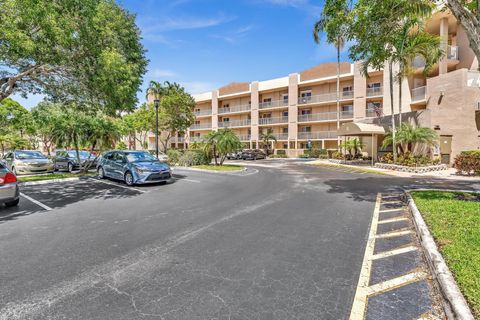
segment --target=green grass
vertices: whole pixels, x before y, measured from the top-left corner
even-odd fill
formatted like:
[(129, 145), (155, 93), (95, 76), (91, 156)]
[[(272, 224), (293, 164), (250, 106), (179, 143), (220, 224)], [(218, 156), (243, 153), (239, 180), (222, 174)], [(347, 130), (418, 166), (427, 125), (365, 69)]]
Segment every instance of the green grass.
[(81, 174), (63, 173), (56, 173), (52, 174), (43, 174), (28, 176), (18, 176), (17, 179), (20, 182), (25, 182), (40, 181), (58, 179), (62, 179), (74, 177), (91, 176), (95, 175), (94, 174), (94, 173)]
[(225, 164), (220, 166), (210, 165), (201, 165), (193, 166), (193, 168), (203, 169), (207, 170), (220, 171), (239, 171), (244, 169), (245, 168), (239, 165)]
[(311, 163), (316, 166), (332, 167), (349, 169), (357, 171), (362, 172), (372, 173), (382, 175), (389, 175), (387, 173), (373, 169), (359, 167), (349, 166), (339, 164), (329, 163)]
[[(440, 250), (455, 278), (461, 290), (472, 308), (475, 317), (480, 319), (480, 202), (460, 200), (455, 198), (457, 196), (472, 197), (472, 194), (434, 191), (415, 191), (412, 195), (418, 208), (422, 214)], [(473, 195), (480, 197), (480, 194)]]

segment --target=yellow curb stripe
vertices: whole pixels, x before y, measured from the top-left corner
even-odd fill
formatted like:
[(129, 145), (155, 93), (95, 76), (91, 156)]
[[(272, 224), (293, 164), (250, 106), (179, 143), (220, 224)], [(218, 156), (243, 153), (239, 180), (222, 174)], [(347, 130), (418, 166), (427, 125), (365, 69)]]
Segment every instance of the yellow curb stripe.
[(377, 294), (379, 293), (388, 291), (404, 285), (424, 279), (428, 276), (425, 272), (415, 272), (400, 277), (389, 280), (370, 286), (367, 290), (369, 295)]
[(413, 246), (409, 246), (402, 248), (384, 252), (379, 253), (372, 256), (372, 260), (376, 260), (392, 256), (409, 252), (418, 250), (417, 249), (417, 247)]
[(372, 258), (374, 250), (375, 242), (375, 237), (377, 229), (381, 200), (381, 193), (377, 193), (376, 202), (373, 214), (368, 238), (361, 270), (357, 287), (349, 319), (352, 320), (357, 320), (364, 319), (365, 311), (367, 300), (366, 288), (368, 288), (370, 277), (372, 261), (371, 256)]
[(402, 231), (398, 231), (392, 232), (376, 235), (377, 240), (378, 239), (394, 237), (406, 235), (411, 234), (413, 234), (413, 231), (411, 230), (406, 230)]
[(394, 222), (403, 221), (407, 221), (408, 219), (408, 218), (404, 216), (400, 216), (398, 217), (391, 218), (389, 219), (381, 220), (377, 223), (380, 224), (385, 224)]
[(404, 202), (400, 200), (396, 200), (394, 201), (382, 201), (382, 204), (395, 204), (402, 203)]
[(381, 213), (390, 212), (405, 210), (405, 207), (399, 207), (401, 208), (388, 209), (378, 211)]

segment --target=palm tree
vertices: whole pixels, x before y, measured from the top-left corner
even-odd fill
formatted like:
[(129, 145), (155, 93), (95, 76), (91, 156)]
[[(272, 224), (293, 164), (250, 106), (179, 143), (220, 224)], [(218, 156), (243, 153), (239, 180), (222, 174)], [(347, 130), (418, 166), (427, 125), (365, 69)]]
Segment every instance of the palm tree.
[(399, 70), (396, 78), (399, 87), (399, 126), (402, 122), (402, 83), (404, 79), (412, 74), (414, 69), (413, 62), (416, 57), (422, 57), (425, 61), (425, 66), (423, 71), (425, 75), (429, 72), (433, 65), (439, 61), (444, 53), (442, 51), (440, 47), (440, 39), (438, 36), (426, 33), (423, 29), (423, 23), (416, 17), (411, 18), (406, 18), (404, 23), (400, 30), (396, 33), (392, 44), (395, 49), (393, 56), (393, 60), (397, 62), (399, 66)]
[(209, 155), (212, 155), (214, 159), (215, 163), (215, 165), (218, 165), (218, 159), (217, 161), (218, 156), (217, 151), (217, 147), (219, 136), (219, 135), (218, 131), (212, 131), (205, 135), (203, 139), (204, 139), (204, 152)]
[(320, 19), (314, 24), (313, 33), (314, 40), (318, 45), (320, 42), (320, 33), (327, 32), (327, 42), (335, 46), (337, 53), (337, 64), (336, 95), (337, 117), (337, 131), (340, 127), (340, 56), (346, 41), (348, 26), (346, 20), (339, 20), (340, 12), (347, 16), (350, 10), (348, 6), (347, 2), (343, 2), (340, 9), (338, 6), (338, 1), (330, 0), (326, 0)]
[(270, 146), (270, 141), (274, 141), (277, 142), (277, 138), (276, 137), (273, 133), (273, 131), (270, 127), (266, 132), (262, 132), (260, 135), (260, 138), (263, 142), (265, 149), (265, 151), (267, 155), (269, 154)]
[(359, 154), (361, 154), (362, 148), (366, 147), (365, 146), (365, 145), (360, 139), (356, 138), (355, 138), (351, 140), (349, 140), (352, 148), (354, 152), (353, 156), (354, 155), (355, 156)]
[[(397, 132), (397, 146), (401, 153), (409, 152), (413, 152), (418, 144), (423, 144), (428, 146), (432, 146), (437, 145), (438, 141), (438, 135), (433, 129), (424, 127), (416, 127), (408, 123), (402, 123), (399, 128)], [(385, 136), (382, 145), (382, 149), (392, 145), (392, 135), (390, 130)]]
[(240, 149), (242, 145), (237, 135), (230, 129), (226, 128), (227, 129), (220, 129), (217, 133), (217, 150), (220, 157), (220, 165), (223, 165), (224, 160), (225, 160), (228, 153), (234, 152)]
[(162, 83), (155, 81), (151, 80), (153, 81), (150, 81), (148, 87), (146, 91), (146, 97), (147, 101), (150, 95), (152, 95), (155, 100), (161, 100), (161, 99), (165, 94), (167, 89), (166, 88)]

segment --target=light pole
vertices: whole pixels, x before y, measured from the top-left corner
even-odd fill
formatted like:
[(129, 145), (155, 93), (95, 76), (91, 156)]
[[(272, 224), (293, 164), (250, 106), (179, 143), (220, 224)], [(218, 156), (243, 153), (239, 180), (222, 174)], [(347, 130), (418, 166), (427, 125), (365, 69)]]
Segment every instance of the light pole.
[(158, 120), (158, 116), (159, 100), (157, 99), (154, 100), (154, 104), (156, 115), (156, 123), (155, 140), (155, 144), (156, 154), (157, 160), (159, 155), (158, 137), (158, 126), (159, 128)]

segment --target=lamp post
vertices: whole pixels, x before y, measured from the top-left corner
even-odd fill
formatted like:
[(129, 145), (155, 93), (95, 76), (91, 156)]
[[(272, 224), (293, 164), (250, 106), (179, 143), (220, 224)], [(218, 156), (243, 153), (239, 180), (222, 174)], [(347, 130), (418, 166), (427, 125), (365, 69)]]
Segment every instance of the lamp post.
[(156, 115), (156, 123), (155, 140), (155, 144), (156, 154), (157, 160), (159, 155), (158, 137), (158, 126), (159, 128), (158, 116), (159, 100), (157, 99), (154, 100), (154, 104)]

